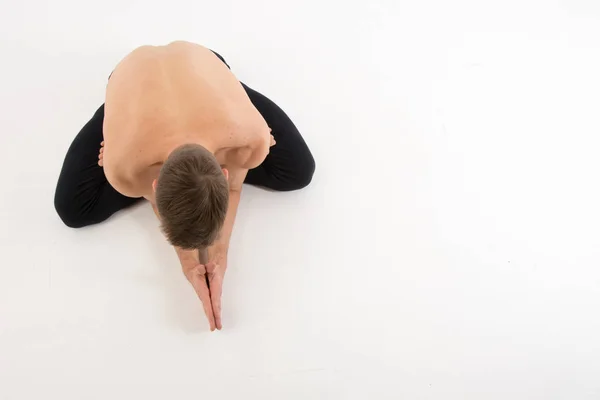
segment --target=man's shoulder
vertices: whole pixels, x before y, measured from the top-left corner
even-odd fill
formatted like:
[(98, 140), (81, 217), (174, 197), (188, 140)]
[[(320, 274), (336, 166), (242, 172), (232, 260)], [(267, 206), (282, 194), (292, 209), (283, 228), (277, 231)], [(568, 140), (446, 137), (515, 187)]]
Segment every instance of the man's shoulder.
[(143, 188), (138, 179), (135, 178), (136, 174), (129, 163), (109, 158), (108, 160), (104, 159), (104, 172), (108, 182), (116, 191), (125, 196), (135, 198), (143, 197), (145, 194)]

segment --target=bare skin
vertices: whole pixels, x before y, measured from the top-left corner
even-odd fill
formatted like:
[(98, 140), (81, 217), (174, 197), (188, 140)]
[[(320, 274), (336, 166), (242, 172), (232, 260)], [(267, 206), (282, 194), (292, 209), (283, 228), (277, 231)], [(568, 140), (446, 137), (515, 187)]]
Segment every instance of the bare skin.
[(214, 154), (228, 180), (230, 190), (229, 205), (224, 225), (217, 241), (207, 249), (207, 259), (200, 262), (198, 252), (175, 248), (184, 273), (202, 302), (211, 330), (222, 328), (221, 315), (221, 298), (223, 278), (227, 267), (227, 253), (243, 182), (248, 171), (262, 163), (274, 141), (267, 124), (251, 102), (240, 83), (226, 66), (209, 50), (199, 45), (186, 42), (175, 42), (165, 46), (146, 46), (136, 49), (122, 60), (114, 71), (107, 86), (103, 132), (104, 140), (99, 146), (99, 165), (103, 167), (108, 180), (117, 191), (129, 197), (144, 197), (151, 203), (158, 218), (160, 217), (155, 205), (155, 187), (161, 166), (174, 149), (184, 144), (200, 144)]

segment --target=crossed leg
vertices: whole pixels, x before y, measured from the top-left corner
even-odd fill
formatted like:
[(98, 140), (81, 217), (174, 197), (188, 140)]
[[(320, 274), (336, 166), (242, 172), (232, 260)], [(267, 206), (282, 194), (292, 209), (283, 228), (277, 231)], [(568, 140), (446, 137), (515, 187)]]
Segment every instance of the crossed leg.
[[(74, 139), (66, 155), (57, 184), (54, 201), (56, 211), (64, 223), (69, 227), (78, 228), (102, 222), (118, 211), (133, 205), (141, 199), (126, 197), (119, 193), (110, 185), (105, 176), (102, 167), (98, 165), (98, 156), (103, 136), (104, 105), (102, 105)], [(278, 191), (287, 191), (300, 189), (310, 184), (315, 168), (315, 162), (304, 140), (291, 120), (280, 107), (263, 95), (241, 83), (253, 104), (261, 114), (271, 129), (276, 142), (275, 146), (271, 147), (269, 154), (261, 165), (248, 172), (245, 183), (263, 187)], [(216, 54), (224, 62), (223, 58)]]

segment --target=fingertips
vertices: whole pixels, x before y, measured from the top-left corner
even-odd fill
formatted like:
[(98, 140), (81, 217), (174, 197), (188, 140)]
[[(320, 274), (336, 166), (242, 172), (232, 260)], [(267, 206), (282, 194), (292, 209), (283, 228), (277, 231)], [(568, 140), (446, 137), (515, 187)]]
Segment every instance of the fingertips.
[(219, 315), (216, 321), (216, 325), (219, 330), (223, 329), (222, 328), (221, 309), (220, 311), (219, 309)]

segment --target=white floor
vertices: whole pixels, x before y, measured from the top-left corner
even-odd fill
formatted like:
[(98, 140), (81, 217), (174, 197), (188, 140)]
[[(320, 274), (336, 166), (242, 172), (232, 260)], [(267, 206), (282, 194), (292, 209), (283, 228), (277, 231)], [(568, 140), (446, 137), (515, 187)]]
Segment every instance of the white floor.
[[(188, 0), (83, 2), (35, 0), (0, 4), (0, 400), (43, 399), (307, 399), (574, 400), (600, 399), (600, 156), (600, 4), (597, 0), (421, 1), (194, 1)], [(174, 253), (161, 236), (150, 208), (144, 205), (118, 215), (97, 227), (76, 231), (64, 227), (54, 212), (52, 198), (58, 172), (70, 141), (103, 100), (104, 83), (116, 62), (136, 45), (165, 43), (178, 38), (200, 42), (222, 52), (238, 77), (275, 100), (291, 115), (313, 150), (319, 167), (313, 185), (302, 192), (281, 194), (246, 188), (232, 244), (224, 297), (224, 331), (209, 333), (198, 301), (181, 273)]]

